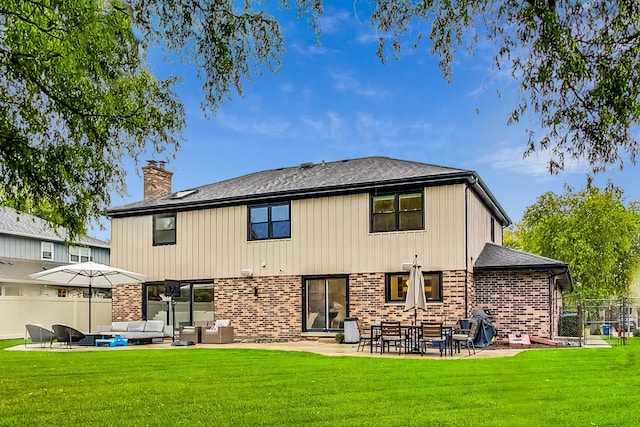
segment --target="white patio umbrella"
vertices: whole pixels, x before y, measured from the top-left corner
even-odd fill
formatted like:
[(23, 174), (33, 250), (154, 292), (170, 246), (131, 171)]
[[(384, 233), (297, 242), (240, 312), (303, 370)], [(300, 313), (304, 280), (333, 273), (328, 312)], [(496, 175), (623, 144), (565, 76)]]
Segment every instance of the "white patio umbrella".
[(409, 282), (408, 286), (404, 311), (414, 309), (414, 326), (417, 321), (417, 313), (418, 309), (425, 311), (427, 310), (426, 300), (426, 296), (424, 288), (424, 278), (419, 264), (418, 266), (418, 256), (416, 255), (410, 271)]
[(143, 282), (146, 277), (145, 275), (94, 262), (85, 262), (81, 263), (65, 265), (34, 273), (30, 275), (31, 278), (46, 281), (52, 283), (62, 284), (79, 287), (88, 287), (89, 291), (89, 309), (88, 318), (89, 332), (91, 332), (91, 309), (92, 287), (105, 288), (110, 288), (114, 285)]

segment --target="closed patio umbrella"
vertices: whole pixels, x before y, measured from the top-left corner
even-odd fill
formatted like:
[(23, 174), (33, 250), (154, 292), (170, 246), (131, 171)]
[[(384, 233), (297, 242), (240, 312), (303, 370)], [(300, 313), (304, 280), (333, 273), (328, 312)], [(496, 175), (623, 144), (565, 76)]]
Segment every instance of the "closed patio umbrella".
[(404, 311), (414, 309), (414, 326), (417, 321), (417, 313), (418, 309), (425, 311), (427, 310), (426, 300), (426, 296), (424, 288), (424, 278), (419, 264), (418, 266), (418, 256), (416, 255), (410, 271), (409, 280)]
[(92, 287), (105, 288), (111, 288), (113, 285), (135, 283), (142, 282), (146, 277), (145, 275), (90, 261), (82, 263), (72, 264), (61, 266), (31, 274), (31, 278), (64, 285), (80, 287), (88, 287), (89, 291), (89, 306), (88, 320), (89, 332), (91, 332), (91, 309)]

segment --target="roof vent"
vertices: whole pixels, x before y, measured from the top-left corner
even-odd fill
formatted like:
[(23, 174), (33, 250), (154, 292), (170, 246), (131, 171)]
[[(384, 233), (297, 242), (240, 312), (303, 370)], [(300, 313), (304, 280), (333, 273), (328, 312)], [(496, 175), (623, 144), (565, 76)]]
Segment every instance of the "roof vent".
[(312, 162), (308, 162), (306, 163), (302, 163), (300, 166), (301, 169), (308, 169), (314, 166), (314, 163)]

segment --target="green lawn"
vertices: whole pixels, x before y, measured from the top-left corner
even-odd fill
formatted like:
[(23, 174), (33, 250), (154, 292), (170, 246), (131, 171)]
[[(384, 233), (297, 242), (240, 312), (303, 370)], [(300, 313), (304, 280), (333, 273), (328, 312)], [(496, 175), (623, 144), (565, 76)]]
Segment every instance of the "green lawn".
[[(185, 425), (231, 426), (252, 425), (399, 426), (640, 426), (640, 338), (633, 338), (628, 345), (605, 349), (550, 349), (526, 351), (513, 358), (445, 360), (333, 357), (294, 352), (197, 348), (162, 350), (24, 352), (0, 350), (0, 426), (27, 425), (134, 425), (138, 426)], [(0, 348), (16, 345), (21, 341), (0, 341)]]

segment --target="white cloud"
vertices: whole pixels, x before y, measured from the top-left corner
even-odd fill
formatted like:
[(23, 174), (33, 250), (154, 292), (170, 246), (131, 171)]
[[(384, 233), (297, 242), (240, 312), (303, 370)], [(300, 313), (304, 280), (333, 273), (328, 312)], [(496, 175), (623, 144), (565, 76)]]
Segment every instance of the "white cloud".
[(345, 72), (331, 72), (330, 74), (333, 79), (333, 87), (340, 92), (352, 92), (362, 96), (375, 97), (386, 96), (387, 92), (385, 91), (379, 91), (371, 87), (354, 77), (353, 73)]
[[(507, 171), (532, 176), (540, 177), (549, 176), (548, 164), (552, 154), (547, 150), (537, 151), (524, 158), (525, 147), (521, 146), (505, 146), (496, 150), (493, 153), (480, 157), (479, 162), (488, 164), (494, 169)], [(564, 174), (583, 173), (588, 170), (577, 161), (567, 161)]]
[(293, 43), (289, 47), (301, 55), (306, 57), (326, 55), (328, 53), (332, 51), (326, 48), (326, 47), (314, 45), (305, 45), (297, 43)]
[(483, 84), (481, 85), (472, 91), (467, 94), (468, 97), (477, 97), (482, 94), (486, 91), (486, 86), (487, 85)]
[(280, 85), (280, 90), (283, 92), (290, 93), (294, 91), (294, 84), (291, 82), (285, 82)]
[(345, 10), (330, 9), (323, 14), (318, 17), (318, 23), (323, 33), (329, 34), (332, 33), (338, 33), (343, 31), (346, 23), (348, 23), (351, 19), (351, 14), (349, 11)]
[(241, 135), (248, 135), (268, 137), (281, 137), (288, 136), (291, 132), (291, 122), (276, 117), (267, 117), (257, 118), (254, 116), (250, 118), (242, 117), (235, 115), (220, 113), (216, 117), (216, 122), (222, 126), (231, 130)]

